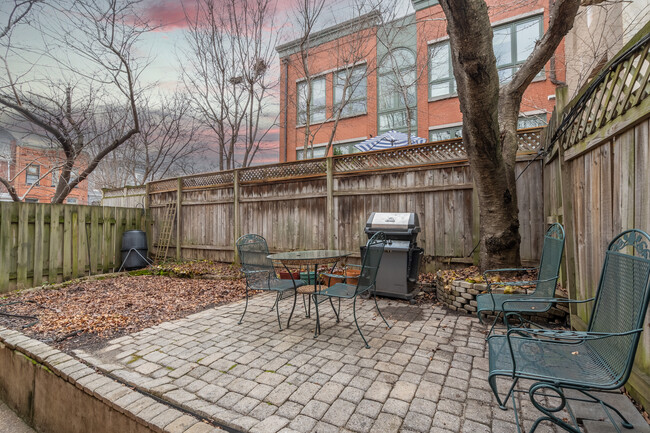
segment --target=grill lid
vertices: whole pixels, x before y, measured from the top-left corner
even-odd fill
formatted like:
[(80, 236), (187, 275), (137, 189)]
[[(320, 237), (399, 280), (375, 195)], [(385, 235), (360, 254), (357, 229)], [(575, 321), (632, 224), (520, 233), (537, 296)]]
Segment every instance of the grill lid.
[(420, 232), (420, 228), (417, 213), (394, 213), (372, 212), (367, 221), (365, 231), (367, 234), (379, 231), (384, 231), (387, 235), (392, 234), (412, 234)]

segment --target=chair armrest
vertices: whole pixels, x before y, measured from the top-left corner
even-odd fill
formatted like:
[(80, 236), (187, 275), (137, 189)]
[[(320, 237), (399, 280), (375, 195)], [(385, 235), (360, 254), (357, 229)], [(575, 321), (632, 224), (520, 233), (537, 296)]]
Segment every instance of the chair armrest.
[(512, 299), (503, 300), (504, 310), (505, 312), (505, 305), (508, 303), (522, 302), (545, 303), (562, 303), (573, 304), (590, 302), (595, 300), (595, 297), (590, 298), (583, 300), (574, 300), (566, 298), (554, 298), (532, 297), (533, 296), (525, 297), (518, 297), (517, 295), (513, 295)]

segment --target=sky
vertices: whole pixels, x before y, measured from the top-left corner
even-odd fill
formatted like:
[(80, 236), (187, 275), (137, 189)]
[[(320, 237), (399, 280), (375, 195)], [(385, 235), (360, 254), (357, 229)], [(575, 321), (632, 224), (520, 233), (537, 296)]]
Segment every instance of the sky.
[[(141, 84), (154, 86), (163, 91), (172, 91), (179, 86), (183, 55), (190, 50), (185, 38), (187, 31), (184, 7), (191, 12), (196, 6), (195, 0), (143, 0), (141, 18), (156, 26), (156, 30), (142, 35), (137, 46), (136, 55), (149, 59), (149, 64), (140, 77)], [(65, 75), (61, 68), (40, 56), (25, 50), (18, 59), (13, 57), (11, 67), (14, 74), (19, 74), (32, 68), (30, 73), (36, 76), (48, 76)], [(269, 31), (282, 43), (295, 39), (300, 35), (292, 24), (295, 19), (293, 12), (298, 0), (277, 0), (275, 23), (283, 23)], [(261, 151), (254, 163), (276, 163), (278, 159), (279, 127), (271, 124), (279, 112), (278, 88), (276, 89), (271, 111), (266, 118), (266, 126), (271, 128)], [(337, 24), (347, 19), (346, 14), (351, 17), (351, 12), (346, 11), (350, 0), (334, 0), (328, 1), (317, 25), (317, 30)], [(40, 32), (34, 29), (34, 25), (20, 26), (13, 36), (12, 43), (26, 45), (44, 43)], [(13, 2), (3, 1), (0, 4), (0, 26), (6, 22), (8, 11)], [(400, 0), (395, 2), (395, 7), (407, 13), (412, 11), (410, 0)], [(271, 73), (279, 75), (279, 63), (277, 55), (271, 68)], [(29, 24), (35, 24), (35, 19)], [(33, 64), (39, 65), (34, 69)]]

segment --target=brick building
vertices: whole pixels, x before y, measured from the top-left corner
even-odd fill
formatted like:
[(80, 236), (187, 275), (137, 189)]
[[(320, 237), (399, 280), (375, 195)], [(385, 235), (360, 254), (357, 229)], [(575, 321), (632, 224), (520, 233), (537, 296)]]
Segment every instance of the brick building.
[[(335, 153), (355, 153), (354, 144), (392, 129), (407, 132), (410, 117), (411, 132), (432, 141), (461, 136), (462, 121), (452, 68), (444, 15), (437, 0), (412, 0), (415, 13), (383, 25), (378, 14), (371, 13), (312, 34), (307, 59), (311, 79), (312, 95), (310, 121), (314, 157), (324, 156), (325, 148), (334, 128), (336, 106), (341, 100), (343, 74), (353, 66), (349, 101), (342, 112), (333, 139)], [(549, 3), (545, 0), (518, 3), (501, 0), (488, 0), (493, 28), (497, 69), (502, 80), (506, 81), (528, 56), (549, 23)], [(306, 76), (301, 62), (300, 39), (276, 47), (281, 60), (280, 137), (280, 161), (290, 161), (303, 158), (305, 138), (305, 98)], [(521, 105), (520, 128), (544, 125), (554, 106), (555, 86), (565, 81), (564, 58), (564, 42), (525, 92)], [(355, 57), (353, 51), (364, 56)], [(401, 79), (402, 87), (395, 86)], [(406, 97), (398, 97), (401, 91)]]
[[(56, 169), (47, 174), (52, 168), (60, 164), (64, 156), (62, 150), (52, 145), (50, 141), (43, 137), (35, 135), (27, 135), (13, 134), (5, 129), (0, 128), (0, 176), (9, 179), (16, 178), (12, 183), (19, 197), (25, 196), (24, 202), (32, 202), (49, 203), (53, 198), (60, 172)], [(65, 198), (65, 203), (76, 204), (88, 204), (88, 189), (87, 182), (83, 181)], [(0, 184), (0, 201), (12, 201), (5, 187)]]

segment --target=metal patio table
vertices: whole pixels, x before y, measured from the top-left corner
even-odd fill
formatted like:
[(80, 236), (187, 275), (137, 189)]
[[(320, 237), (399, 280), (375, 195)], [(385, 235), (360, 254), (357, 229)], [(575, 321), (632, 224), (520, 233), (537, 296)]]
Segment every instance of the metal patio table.
[[(310, 295), (308, 302), (309, 306), (306, 316), (310, 318), (311, 298), (311, 294), (319, 291), (318, 278), (318, 265), (333, 263), (331, 270), (332, 273), (338, 261), (351, 255), (352, 253), (339, 250), (308, 250), (306, 251), (297, 251), (272, 254), (268, 255), (267, 258), (282, 263), (291, 276), (292, 274), (287, 265), (294, 265), (305, 266), (309, 273), (309, 266), (313, 265), (314, 273), (313, 292), (305, 293)], [(320, 324), (316, 323), (317, 331), (320, 331)], [(331, 308), (335, 309), (333, 303)], [(310, 286), (301, 286), (305, 288)]]

